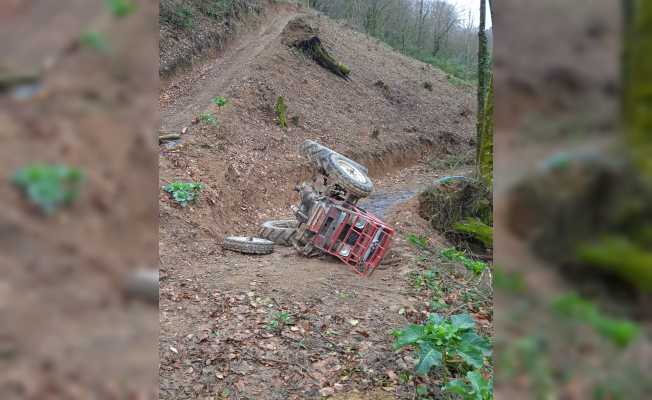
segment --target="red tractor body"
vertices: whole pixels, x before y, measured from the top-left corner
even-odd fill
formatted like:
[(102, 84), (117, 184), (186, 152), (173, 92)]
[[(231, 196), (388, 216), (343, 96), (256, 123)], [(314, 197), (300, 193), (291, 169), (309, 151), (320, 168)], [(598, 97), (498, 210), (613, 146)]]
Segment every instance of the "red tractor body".
[(358, 275), (369, 276), (380, 263), (388, 249), (395, 231), (375, 216), (347, 201), (330, 198), (325, 198), (317, 202), (307, 222), (304, 237), (313, 246), (323, 252), (333, 255), (351, 267)]

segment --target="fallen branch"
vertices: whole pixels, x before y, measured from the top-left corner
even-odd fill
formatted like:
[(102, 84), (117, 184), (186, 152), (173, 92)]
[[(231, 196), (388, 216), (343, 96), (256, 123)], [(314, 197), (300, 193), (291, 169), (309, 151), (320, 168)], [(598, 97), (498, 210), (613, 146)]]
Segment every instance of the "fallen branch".
[(159, 143), (161, 143), (167, 141), (177, 140), (181, 138), (181, 134), (175, 133), (170, 133), (172, 134), (167, 134), (159, 135), (158, 137)]
[(4, 91), (18, 85), (36, 83), (40, 78), (40, 74), (37, 72), (4, 72), (0, 71), (0, 91)]
[(302, 50), (306, 54), (315, 60), (318, 64), (334, 73), (344, 79), (349, 80), (350, 69), (345, 65), (335, 60), (322, 45), (319, 37), (313, 36), (312, 38), (299, 42), (296, 46)]

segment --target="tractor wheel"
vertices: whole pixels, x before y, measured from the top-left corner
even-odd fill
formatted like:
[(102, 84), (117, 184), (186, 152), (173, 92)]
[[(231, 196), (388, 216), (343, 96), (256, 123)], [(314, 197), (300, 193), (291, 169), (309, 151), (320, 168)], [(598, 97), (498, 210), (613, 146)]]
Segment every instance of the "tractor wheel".
[(230, 250), (246, 254), (258, 254), (260, 255), (273, 253), (274, 242), (265, 239), (253, 237), (238, 237), (232, 236), (230, 237), (225, 237), (223, 244), (223, 249)]
[(373, 190), (373, 184), (369, 177), (363, 171), (359, 169), (358, 165), (347, 158), (337, 153), (331, 153), (328, 158), (328, 162), (324, 168), (328, 175), (336, 180), (336, 182), (350, 194), (358, 198), (363, 198), (368, 196)]
[[(327, 172), (326, 167), (330, 154), (340, 154), (318, 143), (311, 140), (306, 140), (300, 147), (300, 152), (310, 161), (314, 168)], [(364, 166), (354, 161), (349, 159), (350, 162), (358, 167), (364, 174), (368, 174), (368, 169)]]
[(271, 241), (278, 245), (287, 246), (291, 246), (297, 233), (298, 221), (294, 220), (271, 220), (263, 223), (259, 234), (260, 237)]

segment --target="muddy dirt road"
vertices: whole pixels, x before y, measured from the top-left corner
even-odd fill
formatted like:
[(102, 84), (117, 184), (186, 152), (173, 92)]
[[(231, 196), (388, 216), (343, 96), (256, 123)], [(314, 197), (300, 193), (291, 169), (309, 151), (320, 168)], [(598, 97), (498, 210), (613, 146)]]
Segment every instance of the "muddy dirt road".
[[(182, 209), (163, 192), (160, 197), (160, 276), (161, 282), (160, 399), (179, 399), (212, 396), (217, 398), (304, 399), (358, 391), (374, 398), (412, 398), (414, 382), (399, 382), (398, 373), (412, 369), (412, 360), (393, 352), (391, 331), (423, 316), (429, 306), (428, 292), (413, 289), (413, 275), (433, 265), (404, 239), (408, 232), (426, 237), (436, 249), (448, 246), (417, 213), (416, 191), (449, 171), (436, 171), (429, 162), (434, 157), (445, 157), (472, 149), (474, 96), (472, 87), (452, 85), (441, 71), (396, 53), (384, 45), (324, 17), (316, 18), (322, 40), (334, 55), (352, 67), (351, 82), (345, 82), (282, 44), (287, 22), (297, 16), (287, 10), (269, 15), (259, 26), (237, 39), (223, 53), (170, 80), (160, 93), (164, 130), (190, 129), (177, 146), (160, 148), (160, 185), (176, 180), (192, 180), (206, 184), (198, 203)], [(359, 277), (342, 264), (329, 258), (301, 258), (291, 248), (277, 247), (272, 255), (255, 257), (222, 250), (220, 243), (225, 235), (255, 234), (261, 221), (291, 216), (290, 205), (298, 201), (292, 186), (310, 175), (305, 162), (297, 152), (298, 145), (307, 139), (314, 139), (369, 166), (376, 192), (361, 203), (399, 230), (389, 262), (367, 279)], [(276, 125), (272, 106), (280, 94), (286, 98), (290, 128), (283, 130)], [(456, 312), (466, 308), (466, 300), (452, 288), (443, 298)], [(218, 123), (191, 123), (200, 112), (212, 112)], [(210, 105), (213, 96), (225, 96), (230, 102), (225, 108)], [(489, 309), (473, 309), (486, 325), (491, 318)], [(270, 329), (279, 318), (290, 318), (280, 329)], [(433, 82), (433, 91), (424, 88), (424, 82)]]

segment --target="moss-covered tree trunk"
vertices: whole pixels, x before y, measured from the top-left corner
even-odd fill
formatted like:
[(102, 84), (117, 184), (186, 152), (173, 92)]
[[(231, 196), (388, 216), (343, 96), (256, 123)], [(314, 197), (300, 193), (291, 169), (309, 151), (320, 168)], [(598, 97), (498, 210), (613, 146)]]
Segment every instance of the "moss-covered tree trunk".
[(648, 0), (623, 0), (624, 30), (622, 73), (623, 85), (622, 111), (626, 138), (637, 173), (641, 178), (642, 185), (638, 193), (634, 193), (617, 207), (628, 210), (631, 202), (642, 205), (634, 207), (628, 218), (621, 225), (620, 229), (607, 232), (596, 241), (580, 247), (578, 251), (579, 260), (615, 273), (648, 294), (652, 293), (652, 206), (652, 198), (652, 111), (652, 64), (652, 3)]
[(484, 119), (484, 107), (487, 88), (487, 60), (488, 56), (487, 39), (485, 30), (486, 10), (486, 0), (480, 0), (480, 16), (478, 32), (478, 76), (477, 99), (477, 116), (476, 139), (477, 146), (476, 151), (476, 161), (479, 157), (479, 144), (481, 140), (481, 126)]
[(491, 188), (493, 181), (493, 146), (494, 128), (493, 113), (494, 109), (493, 92), (493, 78), (490, 78), (489, 87), (483, 107), (484, 111), (483, 119), (479, 122), (479, 130), (480, 134), (478, 144), (477, 173), (480, 180)]
[(643, 0), (625, 0), (625, 33), (623, 73), (624, 83), (623, 113), (627, 138), (636, 163), (648, 183), (652, 184), (652, 64), (652, 2)]
[(350, 69), (344, 64), (336, 60), (322, 45), (321, 41), (318, 36), (314, 36), (309, 39), (302, 41), (296, 44), (298, 48), (302, 49), (306, 54), (315, 60), (318, 64), (344, 79), (349, 80)]

